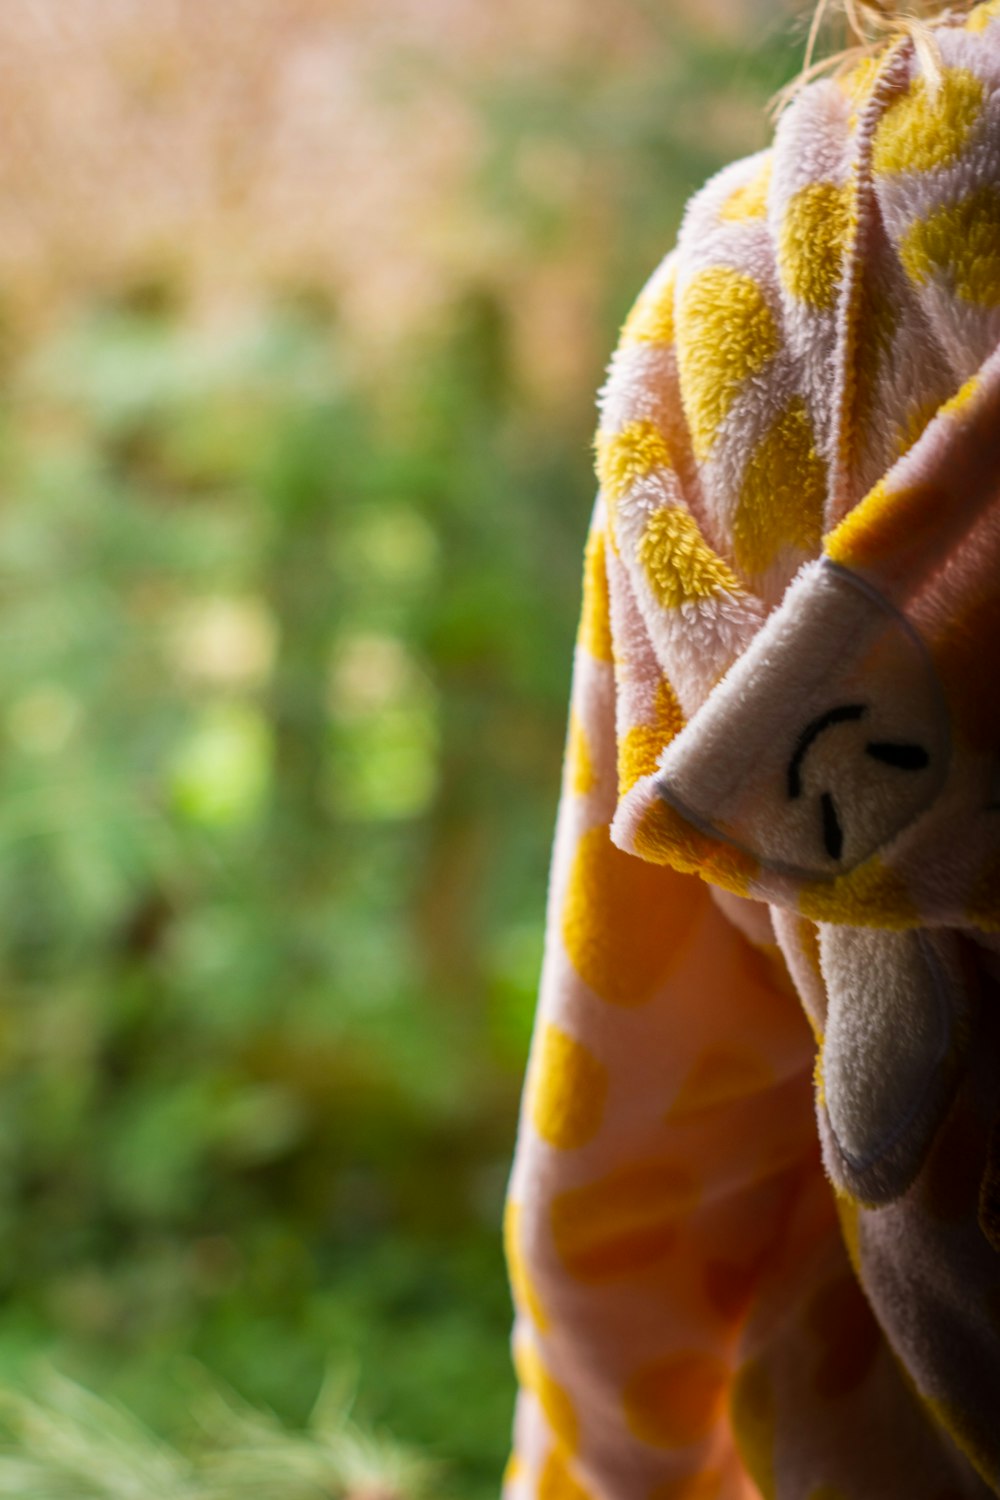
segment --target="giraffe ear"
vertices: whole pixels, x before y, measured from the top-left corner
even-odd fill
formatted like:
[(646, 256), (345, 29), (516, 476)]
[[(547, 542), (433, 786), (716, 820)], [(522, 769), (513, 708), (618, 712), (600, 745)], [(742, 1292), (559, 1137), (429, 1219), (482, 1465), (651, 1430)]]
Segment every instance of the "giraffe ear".
[(835, 1183), (866, 1204), (884, 1204), (900, 1196), (914, 1180), (954, 1094), (970, 1029), (971, 996), (957, 938), (945, 929), (917, 929), (900, 932), (822, 924), (820, 928), (820, 958), (829, 998), (818, 1105), (826, 1166)]

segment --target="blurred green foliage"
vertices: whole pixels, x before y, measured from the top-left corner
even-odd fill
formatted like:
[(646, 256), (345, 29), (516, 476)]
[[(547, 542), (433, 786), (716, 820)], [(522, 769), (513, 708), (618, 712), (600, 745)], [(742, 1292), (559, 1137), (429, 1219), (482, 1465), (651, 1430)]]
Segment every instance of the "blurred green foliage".
[[(470, 274), (426, 335), (373, 375), (320, 295), (274, 295), (252, 316), (191, 320), (170, 287), (129, 288), (7, 360), (0, 434), (0, 911), (0, 1374), (16, 1378), (39, 1349), (169, 1431), (184, 1420), (173, 1372), (190, 1355), (291, 1423), (304, 1420), (329, 1365), (354, 1383), (354, 1414), (447, 1461), (464, 1500), (495, 1494), (509, 1430), (508, 1300), (497, 1229), (541, 951), (544, 887), (563, 735), (582, 544), (592, 492), (589, 441), (600, 360), (578, 372), (578, 398), (552, 411), (534, 402), (512, 338), (513, 307)], [(632, 294), (670, 242), (684, 196), (719, 162), (697, 114), (706, 97), (760, 102), (788, 62), (777, 46), (755, 52), (677, 37), (641, 79), (552, 78), (526, 70), (483, 94), (488, 146), (477, 187), (484, 215), (512, 222), (542, 258), (578, 230), (518, 178), (511, 164), (531, 132), (599, 152), (615, 185), (600, 240), (605, 293), (594, 347), (607, 349)]]

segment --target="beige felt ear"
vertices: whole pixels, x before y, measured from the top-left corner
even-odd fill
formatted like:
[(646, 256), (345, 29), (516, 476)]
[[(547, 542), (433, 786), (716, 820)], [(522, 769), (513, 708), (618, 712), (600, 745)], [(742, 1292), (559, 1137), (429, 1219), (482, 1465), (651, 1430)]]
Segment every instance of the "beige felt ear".
[(945, 929), (917, 929), (901, 932), (823, 924), (819, 929), (820, 958), (829, 998), (823, 1050), (820, 1119), (826, 1162), (832, 1178), (862, 1202), (880, 1205), (901, 1195), (913, 1181), (953, 1095), (969, 1030), (970, 994), (956, 935)]

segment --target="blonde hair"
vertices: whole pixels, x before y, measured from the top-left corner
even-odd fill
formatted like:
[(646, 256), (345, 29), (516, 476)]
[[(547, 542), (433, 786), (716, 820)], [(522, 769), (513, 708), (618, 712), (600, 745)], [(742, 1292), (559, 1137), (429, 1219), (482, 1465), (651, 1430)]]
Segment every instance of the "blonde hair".
[[(939, 55), (934, 36), (935, 28), (956, 16), (966, 15), (973, 7), (977, 0), (956, 0), (946, 5), (939, 0), (912, 0), (908, 5), (892, 0), (818, 0), (810, 22), (803, 66), (798, 76), (775, 97), (772, 110), (778, 115), (808, 82), (824, 73), (843, 74), (864, 57), (878, 53), (888, 44), (903, 37), (910, 37), (920, 57), (924, 72), (932, 89), (940, 77)], [(823, 39), (842, 40), (839, 48), (817, 59)]]

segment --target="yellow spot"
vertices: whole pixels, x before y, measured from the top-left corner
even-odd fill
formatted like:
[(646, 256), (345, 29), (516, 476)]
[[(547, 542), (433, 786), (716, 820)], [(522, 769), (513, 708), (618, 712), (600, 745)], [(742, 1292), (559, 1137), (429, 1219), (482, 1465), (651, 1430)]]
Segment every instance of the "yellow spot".
[(657, 1163), (623, 1169), (593, 1183), (559, 1194), (553, 1201), (551, 1211), (553, 1237), (561, 1259), (569, 1274), (584, 1282), (599, 1283), (627, 1276), (658, 1262), (672, 1250), (677, 1238), (678, 1222), (690, 1212), (698, 1198), (698, 1184), (688, 1167), (667, 1163)]
[(748, 1049), (720, 1043), (702, 1053), (686, 1076), (666, 1117), (672, 1123), (762, 1091), (774, 1082), (773, 1070), (758, 1055)]
[(579, 975), (602, 999), (613, 1005), (636, 1006), (648, 1002), (677, 962), (700, 894), (691, 884), (613, 846), (606, 826), (598, 826), (582, 835), (570, 875), (562, 916), (562, 935), (568, 957)]
[(761, 1275), (761, 1260), (757, 1260), (744, 1264), (711, 1260), (707, 1261), (704, 1268), (704, 1281), (707, 1300), (715, 1312), (728, 1323), (739, 1320), (746, 1311)]
[(676, 609), (683, 603), (712, 597), (721, 592), (742, 593), (738, 580), (728, 566), (705, 542), (693, 517), (686, 510), (671, 506), (654, 513), (647, 523), (639, 548), (639, 558), (653, 593), (662, 606)]
[(537, 1492), (537, 1500), (591, 1500), (591, 1494), (573, 1477), (563, 1456), (558, 1449), (552, 1451), (546, 1460), (539, 1477)]
[(945, 1431), (987, 1484), (992, 1486), (996, 1478), (995, 1467), (987, 1447), (971, 1430), (967, 1414), (955, 1404), (945, 1399), (930, 1397), (921, 1393), (921, 1399), (933, 1418)]
[(1000, 305), (1000, 192), (992, 185), (984, 185), (957, 202), (944, 204), (928, 216), (913, 223), (900, 242), (900, 260), (911, 280), (922, 285), (938, 274), (945, 276), (960, 299), (973, 304), (990, 308)]
[(734, 190), (722, 205), (720, 216), (724, 221), (741, 221), (766, 217), (768, 193), (772, 174), (772, 158), (769, 152), (763, 163), (755, 175), (746, 183)]
[(516, 1306), (528, 1315), (540, 1331), (547, 1331), (549, 1320), (529, 1272), (521, 1244), (521, 1206), (508, 1198), (504, 1211), (503, 1230), (504, 1251), (510, 1282)]
[(678, 1448), (700, 1441), (709, 1434), (719, 1417), (728, 1375), (727, 1367), (714, 1356), (692, 1351), (683, 1352), (640, 1368), (627, 1382), (623, 1397), (627, 1424), (632, 1433), (646, 1443), (665, 1448)]
[(731, 1397), (731, 1419), (738, 1449), (754, 1482), (765, 1500), (775, 1500), (776, 1492), (774, 1453), (775, 1441), (775, 1415), (773, 1391), (768, 1373), (762, 1364), (753, 1362), (742, 1367), (735, 1377)]
[(607, 1071), (603, 1063), (584, 1045), (551, 1023), (546, 1023), (532, 1074), (530, 1113), (533, 1125), (544, 1141), (558, 1149), (576, 1149), (590, 1141), (600, 1128), (608, 1089)]
[(827, 1102), (825, 1084), (825, 1079), (822, 1050), (815, 1055), (813, 1070), (813, 1083), (816, 1100), (820, 1107), (825, 1108)]
[(668, 680), (662, 677), (655, 693), (653, 724), (634, 724), (621, 739), (618, 746), (618, 784), (619, 796), (623, 796), (643, 777), (654, 773), (657, 769), (662, 752), (683, 726), (684, 718), (679, 702)]
[(597, 439), (597, 476), (612, 515), (618, 502), (638, 482), (656, 470), (669, 468), (671, 464), (669, 449), (661, 431), (650, 421), (638, 420), (628, 424), (617, 433), (610, 435), (599, 432)]
[(915, 401), (909, 405), (903, 423), (897, 427), (896, 440), (896, 454), (901, 457), (919, 440), (930, 421), (938, 414), (938, 403), (932, 398)]
[(510, 1486), (517, 1482), (524, 1470), (519, 1455), (515, 1452), (511, 1452), (504, 1469), (502, 1477), (502, 1488), (506, 1490)]
[(875, 132), (872, 157), (873, 170), (879, 174), (893, 174), (908, 171), (926, 171), (947, 165), (961, 152), (980, 114), (983, 98), (983, 83), (969, 70), (961, 68), (944, 68), (938, 87), (929, 87), (924, 77), (917, 77), (907, 91), (889, 105)]
[(941, 414), (949, 416), (960, 412), (974, 400), (980, 390), (982, 382), (980, 375), (977, 373), (968, 378), (955, 395), (945, 402), (941, 408)]
[(800, 913), (815, 921), (830, 922), (861, 926), (878, 926), (898, 930), (917, 925), (919, 915), (902, 877), (881, 862), (877, 856), (872, 856), (853, 871), (828, 882), (802, 882), (798, 904)]
[(983, 32), (1000, 12), (1000, 0), (986, 0), (986, 3), (979, 4), (972, 11), (966, 20), (964, 29), (968, 32), (976, 34)]
[(680, 1478), (672, 1478), (655, 1487), (648, 1500), (719, 1500), (722, 1491), (723, 1475), (717, 1470), (701, 1470), (696, 1473)]
[(587, 735), (576, 713), (572, 711), (570, 716), (567, 751), (567, 776), (571, 790), (577, 795), (586, 796), (597, 786), (597, 777), (590, 752)]
[(748, 459), (732, 524), (734, 558), (743, 572), (752, 577), (763, 573), (786, 546), (814, 555), (819, 550), (827, 485), (826, 465), (816, 450), (812, 427), (802, 398), (795, 397)]
[(658, 798), (649, 804), (642, 816), (633, 840), (637, 853), (650, 862), (672, 866), (676, 871), (695, 874), (741, 896), (749, 895), (751, 883), (759, 871), (759, 865), (753, 856), (702, 833)]
[(679, 373), (683, 405), (688, 418), (695, 456), (702, 461), (707, 457), (719, 427), (744, 383), (767, 364), (779, 348), (779, 336), (775, 321), (761, 288), (748, 276), (725, 266), (708, 268), (691, 279), (680, 300), (677, 329)]
[(672, 266), (654, 292), (646, 292), (641, 294), (628, 316), (622, 330), (620, 342), (622, 346), (647, 343), (667, 346), (673, 343), (675, 335), (674, 303), (676, 287), (676, 272)]
[(846, 566), (875, 567), (888, 560), (898, 565), (899, 558), (925, 546), (934, 536), (950, 498), (942, 482), (917, 484), (907, 489), (892, 489), (884, 477), (824, 540), (824, 547), (831, 559)]
[(849, 71), (836, 80), (844, 94), (857, 107), (864, 103), (869, 95), (880, 70), (880, 60), (873, 56), (865, 56)]
[(557, 1441), (571, 1452), (576, 1449), (579, 1437), (579, 1424), (573, 1403), (569, 1395), (550, 1373), (535, 1346), (528, 1338), (522, 1338), (516, 1344), (514, 1354), (515, 1369), (521, 1386), (537, 1398), (550, 1428)]
[(839, 185), (829, 182), (814, 182), (795, 193), (789, 201), (781, 227), (777, 253), (777, 263), (783, 284), (791, 295), (820, 310), (830, 310), (835, 306), (841, 278), (841, 268), (851, 229), (853, 196), (849, 185)]
[(861, 1276), (859, 1204), (853, 1199), (838, 1193), (835, 1198), (835, 1204), (839, 1220), (842, 1238), (852, 1267), (857, 1278)]
[(585, 554), (583, 600), (578, 642), (598, 661), (613, 662), (613, 652), (610, 619), (610, 607), (606, 563), (606, 542), (604, 530), (593, 529), (588, 538)]

